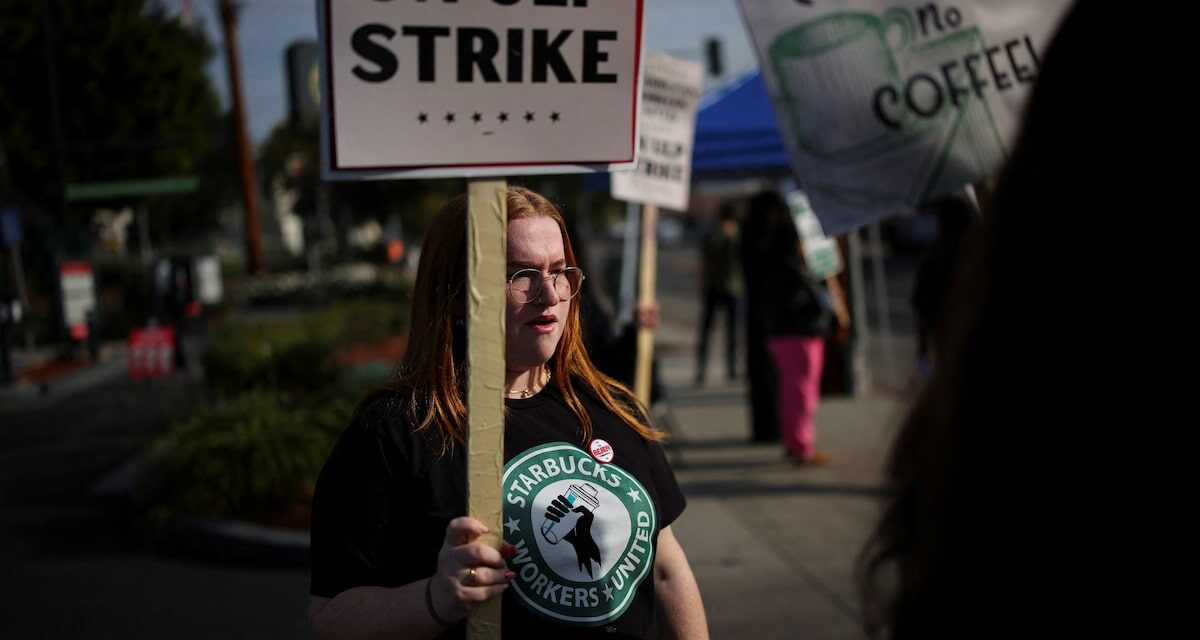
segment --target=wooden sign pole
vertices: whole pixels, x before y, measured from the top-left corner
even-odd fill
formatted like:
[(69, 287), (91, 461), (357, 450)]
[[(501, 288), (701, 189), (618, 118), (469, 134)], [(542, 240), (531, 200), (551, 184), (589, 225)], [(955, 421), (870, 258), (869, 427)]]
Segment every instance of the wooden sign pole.
[[(642, 208), (641, 243), (641, 254), (639, 268), (639, 285), (638, 306), (643, 309), (656, 303), (656, 280), (657, 254), (656, 233), (658, 210), (655, 204), (645, 204)], [(637, 355), (634, 390), (638, 398), (649, 408), (651, 401), (651, 381), (654, 350), (654, 332), (652, 328), (639, 326), (637, 336)], [(634, 318), (638, 317), (635, 310)]]
[[(488, 527), (491, 533), (475, 541), (499, 548), (502, 542), (502, 517), (501, 484), (504, 468), (504, 362), (506, 243), (506, 183), (502, 180), (470, 180), (468, 192), (468, 305), (467, 309), (468, 375), (467, 406), (468, 410), (467, 471), (468, 514)], [(493, 598), (468, 612), (468, 637), (472, 640), (499, 640), (501, 636), (501, 598)]]

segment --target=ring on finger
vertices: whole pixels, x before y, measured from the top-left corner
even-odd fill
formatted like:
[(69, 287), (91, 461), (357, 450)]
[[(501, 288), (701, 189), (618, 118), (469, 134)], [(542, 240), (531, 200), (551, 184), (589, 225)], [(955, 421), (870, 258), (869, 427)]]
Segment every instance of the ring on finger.
[(469, 571), (468, 577), (469, 581), (468, 584), (472, 585), (476, 584), (477, 571), (477, 567), (472, 567)]

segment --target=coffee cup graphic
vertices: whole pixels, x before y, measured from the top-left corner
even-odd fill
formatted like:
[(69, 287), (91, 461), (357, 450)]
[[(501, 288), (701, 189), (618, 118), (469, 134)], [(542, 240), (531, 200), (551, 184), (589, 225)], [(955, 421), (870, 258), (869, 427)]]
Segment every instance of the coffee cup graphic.
[(919, 134), (920, 122), (905, 114), (899, 114), (901, 127), (889, 127), (877, 118), (872, 108), (875, 91), (884, 86), (894, 86), (899, 81), (915, 27), (909, 11), (897, 8), (878, 15), (853, 12), (836, 13), (803, 23), (780, 34), (768, 47), (769, 61), (787, 112), (785, 116), (799, 147), (809, 155), (828, 160), (851, 160), (906, 144)]
[[(580, 514), (576, 512), (568, 512), (557, 522), (548, 518), (544, 520), (540, 528), (540, 532), (546, 540), (552, 544), (557, 544), (561, 538), (575, 527), (575, 521), (579, 519)], [(576, 508), (583, 507), (594, 513), (599, 507), (599, 502), (596, 488), (586, 483), (581, 486), (574, 484), (570, 485), (569, 489), (564, 498), (569, 505)]]

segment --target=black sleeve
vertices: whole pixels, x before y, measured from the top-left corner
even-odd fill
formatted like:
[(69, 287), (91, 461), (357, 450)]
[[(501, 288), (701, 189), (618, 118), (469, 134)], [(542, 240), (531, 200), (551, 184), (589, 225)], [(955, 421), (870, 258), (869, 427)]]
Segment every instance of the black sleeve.
[(607, 375), (630, 387), (634, 386), (637, 350), (637, 337), (638, 329), (634, 323), (627, 323), (621, 327), (621, 332), (611, 338), (602, 355), (604, 366), (596, 363), (598, 368)]
[(647, 441), (647, 451), (652, 478), (659, 501), (660, 529), (669, 526), (682, 514), (686, 506), (686, 500), (679, 486), (673, 470), (660, 444), (652, 441)]
[(388, 418), (384, 409), (386, 403), (376, 402), (366, 406), (356, 415), (331, 452), (318, 478), (313, 499), (311, 529), (311, 595), (331, 598), (350, 588), (367, 585), (383, 585), (386, 581), (380, 565), (384, 530), (393, 501), (391, 495), (409, 476), (401, 470), (407, 463), (407, 452), (401, 451), (395, 439), (386, 437)]
[(612, 320), (599, 304), (593, 289), (584, 287), (579, 297), (580, 317), (584, 344), (591, 356), (606, 348), (611, 339), (612, 331)]
[(580, 310), (585, 346), (592, 362), (601, 372), (627, 385), (632, 384), (636, 353), (636, 328), (631, 325), (622, 326), (620, 335), (614, 333), (612, 318), (595, 302), (594, 295), (589, 295), (590, 289), (585, 288), (581, 295)]

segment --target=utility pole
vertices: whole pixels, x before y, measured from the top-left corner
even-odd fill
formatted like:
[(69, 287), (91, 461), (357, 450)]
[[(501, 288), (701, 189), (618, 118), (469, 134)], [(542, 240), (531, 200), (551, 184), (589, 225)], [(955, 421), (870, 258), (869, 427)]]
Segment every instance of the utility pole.
[(250, 273), (261, 273), (263, 266), (261, 239), (261, 227), (258, 210), (257, 180), (247, 133), (240, 65), (236, 37), (236, 8), (232, 0), (218, 0), (226, 48), (226, 54), (232, 103), (231, 113), (235, 126), (235, 143), (239, 166), (245, 214), (245, 230), (249, 261), (248, 265)]

